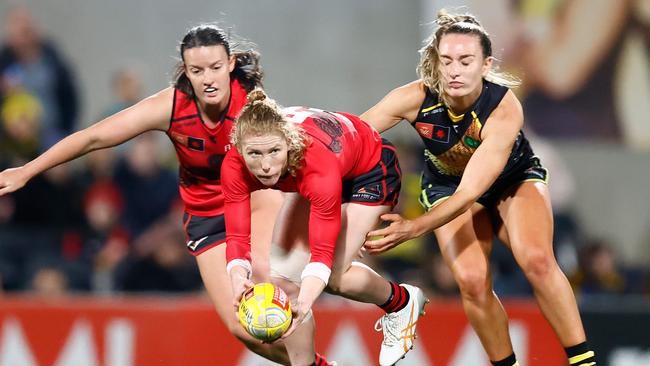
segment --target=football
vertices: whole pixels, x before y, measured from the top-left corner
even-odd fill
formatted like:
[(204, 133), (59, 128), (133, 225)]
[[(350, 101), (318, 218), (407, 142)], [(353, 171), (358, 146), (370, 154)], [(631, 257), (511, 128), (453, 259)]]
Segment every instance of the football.
[(281, 288), (277, 287), (270, 283), (258, 283), (244, 293), (240, 302), (238, 313), (240, 322), (249, 334), (258, 339), (267, 342), (271, 342), (281, 337), (290, 326), (292, 317), (289, 298)]

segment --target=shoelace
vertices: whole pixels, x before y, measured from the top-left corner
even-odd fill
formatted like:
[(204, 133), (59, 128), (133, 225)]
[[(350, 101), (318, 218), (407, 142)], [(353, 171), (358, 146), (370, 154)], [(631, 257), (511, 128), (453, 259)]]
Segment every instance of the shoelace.
[(391, 346), (399, 342), (397, 326), (398, 328), (396, 318), (399, 316), (395, 313), (390, 313), (381, 317), (375, 324), (375, 331), (383, 331), (384, 337), (383, 343), (386, 345)]

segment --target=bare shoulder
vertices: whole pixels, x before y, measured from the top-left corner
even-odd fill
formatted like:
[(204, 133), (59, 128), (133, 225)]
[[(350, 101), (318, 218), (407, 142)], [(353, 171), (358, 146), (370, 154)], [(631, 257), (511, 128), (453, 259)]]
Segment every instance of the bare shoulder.
[(519, 121), (519, 125), (523, 124), (523, 110), (520, 102), (512, 90), (508, 90), (501, 101), (497, 107), (491, 115), (491, 119), (493, 117), (498, 120)]
[(147, 102), (147, 104), (152, 104), (158, 107), (164, 107), (168, 105), (170, 112), (173, 104), (174, 92), (174, 87), (168, 87), (144, 99), (143, 98), (143, 102)]
[(516, 134), (523, 127), (523, 110), (521, 104), (515, 94), (509, 89), (495, 110), (490, 115), (482, 134), (485, 138), (494, 131), (497, 134), (502, 134), (507, 131), (510, 134)]
[(150, 127), (160, 130), (167, 130), (172, 113), (174, 93), (174, 87), (168, 87), (144, 99), (140, 102), (136, 104), (133, 108), (137, 110), (137, 114), (142, 115), (147, 120), (154, 125)]
[(423, 102), (426, 95), (425, 90), (426, 88), (421, 80), (416, 80), (405, 85), (399, 87), (395, 89), (389, 94), (395, 102), (402, 106), (402, 114), (405, 119), (412, 121), (416, 118), (418, 110)]
[(417, 80), (398, 87), (392, 90), (380, 103), (384, 105), (384, 107), (390, 110), (394, 116), (412, 122), (417, 117), (418, 111), (425, 97), (425, 87), (421, 80)]

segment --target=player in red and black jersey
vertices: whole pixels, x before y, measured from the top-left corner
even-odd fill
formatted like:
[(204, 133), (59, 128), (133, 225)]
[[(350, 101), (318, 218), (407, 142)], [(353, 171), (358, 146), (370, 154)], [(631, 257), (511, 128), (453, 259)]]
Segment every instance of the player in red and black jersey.
[[(259, 54), (253, 50), (243, 51), (231, 50), (226, 32), (212, 25), (200, 25), (189, 30), (180, 43), (181, 60), (174, 78), (174, 85), (159, 92), (134, 105), (65, 138), (34, 160), (21, 167), (6, 170), (0, 173), (0, 195), (6, 194), (22, 187), (34, 176), (48, 169), (81, 156), (89, 152), (121, 144), (144, 132), (155, 130), (165, 132), (174, 144), (180, 165), (180, 193), (185, 206), (184, 225), (187, 236), (187, 247), (196, 258), (204, 284), (220, 316), (231, 332), (251, 350), (275, 362), (290, 364), (283, 343), (263, 344), (249, 336), (233, 316), (231, 286), (226, 270), (225, 243), (224, 201), (221, 189), (221, 163), (230, 146), (229, 137), (235, 120), (246, 100), (247, 92), (261, 84), (262, 74), (259, 65)], [(254, 240), (261, 246), (260, 257), (268, 256), (273, 220), (282, 202), (281, 193), (267, 190), (257, 193), (253, 203), (255, 208), (251, 213)], [(319, 365), (328, 364), (318, 355)]]
[[(308, 326), (300, 326), (309, 316), (312, 305), (323, 290), (354, 300), (378, 305), (388, 313), (377, 322), (386, 330), (384, 343), (394, 344), (393, 352), (380, 354), (380, 365), (393, 365), (412, 348), (416, 323), (426, 301), (423, 292), (414, 286), (391, 283), (366, 266), (353, 262), (363, 243), (367, 232), (376, 226), (380, 215), (389, 211), (396, 204), (401, 182), (400, 171), (394, 147), (386, 141), (368, 124), (354, 115), (301, 107), (280, 108), (260, 90), (251, 92), (248, 103), (242, 111), (233, 134), (234, 149), (227, 154), (222, 167), (226, 214), (228, 268), (236, 299), (253, 283), (247, 279), (250, 272), (250, 196), (253, 191), (270, 188), (288, 192), (296, 192), (310, 202), (309, 212), (301, 213), (309, 216), (308, 239), (311, 258), (302, 271), (297, 299), (292, 308), (294, 315), (293, 327), (283, 336), (293, 364), (305, 364), (309, 362), (313, 340)], [(282, 210), (278, 219), (281, 224), (291, 225), (291, 218)]]
[(419, 71), (422, 79), (396, 89), (362, 116), (380, 131), (385, 131), (405, 119), (413, 125), (424, 141), (426, 165), (423, 175), (421, 200), (428, 212), (412, 221), (395, 214), (382, 216), (391, 226), (370, 232), (368, 236), (383, 236), (376, 240), (368, 240), (365, 246), (370, 253), (380, 253), (410, 239), (434, 231), (442, 254), (452, 271), (461, 291), (464, 308), (493, 365), (508, 366), (518, 365), (509, 335), (507, 316), (492, 288), (489, 255), (495, 233), (507, 244), (532, 286), (539, 306), (565, 348), (570, 365), (595, 365), (594, 352), (587, 347), (585, 334), (571, 286), (554, 259), (552, 241), (553, 224), (545, 171), (522, 133), (523, 117), (521, 105), (509, 87), (516, 85), (516, 81), (491, 69), (493, 58), (489, 36), (473, 16), (449, 14), (443, 11), (437, 17), (438, 28), (422, 50)]

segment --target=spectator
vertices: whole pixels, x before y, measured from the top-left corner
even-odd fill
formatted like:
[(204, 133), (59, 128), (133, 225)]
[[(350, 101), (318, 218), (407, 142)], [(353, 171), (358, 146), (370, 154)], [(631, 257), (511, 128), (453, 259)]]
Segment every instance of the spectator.
[[(133, 292), (140, 291), (174, 292), (189, 291), (196, 291), (201, 288), (201, 279), (196, 264), (190, 257), (185, 255), (185, 249), (177, 244), (184, 240), (183, 227), (178, 224), (177, 213), (175, 212), (166, 216), (154, 225), (134, 243), (135, 250), (122, 264), (116, 273), (116, 287), (121, 290)], [(182, 209), (181, 205), (177, 206)]]
[(39, 132), (43, 115), (41, 105), (38, 100), (31, 95), (25, 92), (13, 92), (4, 99), (1, 107), (0, 118), (2, 121), (2, 127), (0, 130), (0, 168), (4, 168), (22, 165), (37, 156), (39, 151)]
[(111, 80), (111, 88), (114, 100), (102, 114), (101, 119), (105, 118), (131, 106), (135, 104), (142, 99), (142, 85), (140, 80), (135, 72), (126, 68), (122, 68), (114, 73)]
[(68, 289), (68, 279), (65, 272), (56, 266), (45, 266), (38, 269), (33, 275), (30, 286), (32, 291), (38, 296), (51, 297), (60, 297), (66, 294)]
[(69, 133), (74, 129), (78, 112), (78, 100), (76, 88), (71, 71), (62, 58), (53, 43), (42, 36), (28, 8), (24, 6), (16, 6), (8, 11), (4, 21), (5, 29), (4, 43), (0, 47), (0, 94), (5, 96), (14, 90), (23, 90), (36, 96), (43, 107), (43, 114), (42, 127), (40, 131), (40, 149), (44, 150)]
[(136, 237), (146, 230), (149, 226), (162, 217), (170, 210), (172, 204), (179, 196), (177, 187), (178, 183), (176, 175), (172, 172), (163, 168), (161, 158), (161, 148), (158, 143), (157, 137), (153, 134), (143, 134), (132, 140), (128, 147), (125, 158), (118, 163), (115, 173), (115, 179), (125, 199), (124, 224), (132, 236)]
[(88, 226), (83, 234), (83, 262), (95, 267), (87, 269), (87, 273), (92, 273), (92, 284), (87, 284), (94, 290), (100, 292), (110, 292), (114, 290), (114, 273), (117, 266), (128, 254), (130, 245), (130, 238), (127, 232), (120, 224), (121, 215), (123, 208), (123, 196), (115, 184), (109, 181), (100, 181), (93, 184), (85, 194), (84, 207)]
[(571, 277), (571, 281), (576, 291), (581, 295), (618, 295), (636, 292), (637, 289), (635, 284), (637, 277), (633, 270), (625, 268), (618, 263), (615, 253), (609, 245), (603, 240), (592, 240), (579, 251), (579, 270)]

